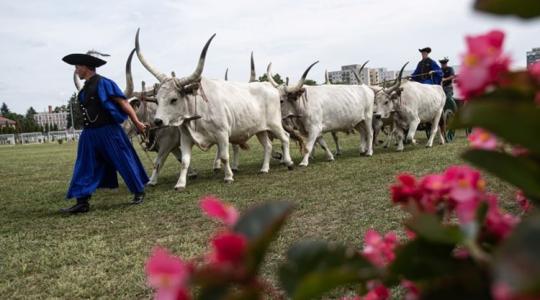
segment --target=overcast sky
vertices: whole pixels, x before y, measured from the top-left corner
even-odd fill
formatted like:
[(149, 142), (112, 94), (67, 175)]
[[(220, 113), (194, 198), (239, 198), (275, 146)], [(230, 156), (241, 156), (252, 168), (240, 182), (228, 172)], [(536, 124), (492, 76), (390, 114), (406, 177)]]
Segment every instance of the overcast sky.
[[(94, 49), (110, 54), (106, 65), (98, 69), (99, 73), (116, 81), (122, 89), (125, 85), (124, 64), (133, 45), (136, 28), (141, 27), (141, 47), (147, 59), (165, 74), (174, 70), (179, 77), (189, 74), (194, 68), (203, 45), (212, 33), (217, 33), (208, 53), (204, 76), (211, 78), (223, 78), (225, 68), (229, 68), (229, 80), (247, 81), (249, 77), (249, 53), (254, 50), (258, 77), (263, 73), (268, 63), (272, 60), (274, 72), (297, 79), (308, 65), (317, 59), (321, 63), (312, 70), (309, 77), (321, 82), (325, 70), (339, 70), (341, 65), (360, 63), (370, 59), (369, 67), (385, 67), (397, 70), (407, 60), (414, 66), (419, 59), (418, 48), (429, 46), (433, 48), (432, 57), (436, 59), (448, 56), (453, 64), (458, 64), (459, 56), (464, 50), (464, 35), (482, 33), (493, 28), (503, 29), (507, 33), (506, 48), (514, 60), (514, 67), (525, 67), (525, 52), (534, 47), (540, 47), (540, 21), (524, 22), (511, 18), (494, 18), (472, 12), (472, 0), (409, 0), (405, 1), (389, 0), (295, 0), (252, 1), (246, 0), (212, 1), (202, 0), (174, 0), (152, 1), (136, 0), (92, 1), (55, 0), (43, 1), (16, 1), (0, 0), (0, 102), (6, 102), (13, 111), (23, 113), (31, 106), (42, 112), (49, 105), (64, 105), (75, 90), (72, 81), (73, 67), (62, 62), (61, 58), (66, 54)], [(142, 79), (149, 83), (155, 81), (135, 58), (133, 69), (137, 89)]]

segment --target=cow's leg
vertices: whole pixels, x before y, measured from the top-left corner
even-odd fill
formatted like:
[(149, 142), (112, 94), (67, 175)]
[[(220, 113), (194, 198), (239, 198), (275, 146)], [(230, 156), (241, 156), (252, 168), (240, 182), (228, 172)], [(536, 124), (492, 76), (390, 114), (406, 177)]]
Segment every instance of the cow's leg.
[[(326, 153), (327, 160), (329, 161), (333, 161), (334, 159), (333, 155), (331, 151), (326, 142), (322, 136), (320, 136), (317, 141), (318, 141), (319, 145), (321, 145), (321, 146)], [(336, 133), (332, 132), (333, 135)]]
[(358, 123), (355, 127), (355, 128), (359, 133), (360, 142), (359, 147), (359, 151), (361, 155), (363, 155), (367, 153), (367, 144), (365, 139), (367, 134), (367, 133), (364, 127), (361, 123)]
[[(179, 147), (175, 147), (171, 152), (176, 158), (179, 163), (181, 164), (182, 160), (182, 155), (181, 151)], [(198, 177), (198, 174), (196, 170), (190, 166), (188, 169), (188, 173), (187, 175), (188, 179), (194, 179)]]
[(320, 131), (314, 129), (309, 131), (308, 140), (306, 144), (306, 149), (307, 153), (304, 155), (303, 159), (299, 165), (303, 167), (307, 167), (309, 163), (309, 157), (313, 149), (314, 145), (317, 140), (318, 136), (320, 135)]
[(283, 150), (282, 156), (282, 163), (283, 163), (287, 166), (289, 170), (293, 170), (294, 164), (291, 158), (290, 153), (290, 144), (289, 133), (286, 132), (283, 128), (281, 124), (277, 125), (272, 127), (271, 131), (274, 136), (281, 141), (282, 145), (282, 152)]
[(396, 150), (399, 151), (403, 151), (404, 149), (404, 138), (405, 134), (404, 129), (400, 128), (401, 127), (396, 127), (394, 133), (394, 135), (397, 141), (398, 145)]
[(237, 144), (232, 144), (233, 154), (232, 165), (231, 167), (233, 172), (238, 172), (239, 170), (239, 152), (240, 146)]
[(234, 181), (233, 177), (233, 173), (231, 169), (229, 155), (229, 146), (228, 137), (226, 133), (219, 135), (217, 146), (218, 144), (218, 149), (219, 157), (223, 166), (225, 175), (224, 178), (225, 183), (231, 183)]
[(338, 132), (332, 132), (332, 137), (334, 141), (336, 148), (335, 156), (340, 156), (342, 154), (341, 149), (339, 143), (339, 139), (337, 133)]
[(175, 190), (180, 191), (185, 189), (186, 185), (187, 175), (190, 165), (191, 158), (192, 152), (193, 141), (191, 139), (188, 134), (181, 134), (181, 144), (180, 149), (182, 154), (180, 175), (177, 183), (175, 186)]
[(432, 126), (430, 134), (430, 136), (426, 145), (426, 147), (432, 147), (434, 138), (435, 138), (435, 134), (437, 133), (438, 129), (439, 126), (437, 126), (439, 123), (442, 113), (442, 109), (441, 109), (432, 121)]
[(362, 124), (365, 129), (365, 133), (364, 138), (365, 142), (367, 145), (367, 150), (366, 155), (368, 156), (372, 156), (373, 154), (373, 147), (374, 143), (373, 142), (373, 138), (374, 134), (373, 133), (373, 129), (371, 125), (372, 123), (372, 119), (371, 115), (368, 115)]
[(160, 147), (160, 148), (155, 159), (153, 165), (152, 174), (149, 180), (148, 185), (153, 186), (157, 185), (158, 181), (158, 176), (160, 171), (170, 152), (170, 149), (166, 149), (166, 147)]
[(256, 134), (259, 141), (263, 147), (264, 151), (264, 156), (262, 168), (260, 169), (259, 173), (263, 173), (265, 174), (269, 172), (270, 165), (270, 161), (272, 149), (272, 144), (270, 140), (266, 131), (262, 132), (260, 132)]
[[(222, 166), (220, 158), (220, 154), (218, 149), (217, 151), (216, 149), (216, 153), (213, 165), (213, 169), (214, 173), (218, 173), (221, 170)], [(219, 149), (219, 147), (217, 148)]]
[[(406, 141), (412, 143), (412, 144), (416, 144), (415, 135), (417, 128), (420, 123), (420, 119), (418, 117), (411, 122), (409, 124), (409, 129), (406, 137)], [(436, 124), (438, 124), (437, 122)], [(437, 121), (438, 123), (438, 120)]]
[(372, 119), (372, 123), (373, 141), (373, 145), (377, 145), (378, 143), (377, 139), (379, 134), (380, 133), (382, 128), (384, 125), (382, 120), (378, 119)]

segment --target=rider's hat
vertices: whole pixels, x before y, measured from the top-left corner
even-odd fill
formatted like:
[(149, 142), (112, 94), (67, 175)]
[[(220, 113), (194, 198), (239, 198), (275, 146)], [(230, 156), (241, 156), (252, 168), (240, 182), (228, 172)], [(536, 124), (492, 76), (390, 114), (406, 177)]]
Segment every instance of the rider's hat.
[(442, 59), (438, 61), (442, 64), (447, 64), (449, 61), (450, 60), (446, 57), (445, 57)]
[(419, 49), (419, 53), (420, 52), (432, 53), (430, 52), (432, 51), (430, 47), (427, 47)]
[(103, 54), (94, 50), (89, 50), (86, 54), (76, 53), (67, 55), (61, 59), (71, 65), (82, 65), (96, 68), (106, 64), (106, 61), (96, 56), (103, 56), (105, 57), (110, 55), (106, 54)]

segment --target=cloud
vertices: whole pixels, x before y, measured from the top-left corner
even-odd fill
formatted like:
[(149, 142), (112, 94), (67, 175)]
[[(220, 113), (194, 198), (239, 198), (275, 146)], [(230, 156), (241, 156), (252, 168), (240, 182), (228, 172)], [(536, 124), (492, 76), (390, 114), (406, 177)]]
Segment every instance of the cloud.
[[(74, 90), (72, 76), (73, 68), (60, 60), (65, 54), (95, 49), (111, 54), (107, 64), (98, 71), (124, 87), (124, 62), (133, 47), (135, 31), (141, 27), (141, 45), (146, 58), (161, 71), (167, 73), (173, 70), (180, 76), (189, 74), (194, 68), (203, 45), (212, 33), (217, 33), (208, 54), (204, 75), (211, 78), (223, 78), (224, 70), (229, 67), (230, 80), (246, 81), (249, 76), (249, 53), (254, 50), (258, 75), (262, 74), (271, 60), (275, 71), (297, 80), (308, 65), (317, 60), (322, 61), (309, 75), (321, 82), (325, 69), (335, 70), (344, 65), (370, 60), (369, 67), (386, 67), (397, 70), (405, 61), (416, 62), (419, 58), (417, 48), (431, 45), (435, 59), (446, 55), (456, 64), (464, 47), (463, 36), (468, 33), (479, 33), (497, 26), (508, 32), (507, 49), (514, 57), (516, 65), (525, 66), (525, 51), (536, 46), (532, 37), (539, 36), (538, 22), (522, 23), (512, 19), (491, 18), (471, 12), (472, 0), (436, 1), (413, 0), (405, 1), (380, 0), (290, 1), (284, 0), (264, 1), (242, 0), (221, 1), (199, 0), (168, 0), (156, 1), (132, 0), (77, 2), (66, 0), (36, 2), (4, 1), (0, 2), (0, 50), (3, 70), (0, 74), (0, 101), (5, 101), (14, 111), (23, 112), (30, 106), (41, 107), (64, 104)], [(151, 83), (156, 80), (135, 60), (133, 66), (135, 80)]]

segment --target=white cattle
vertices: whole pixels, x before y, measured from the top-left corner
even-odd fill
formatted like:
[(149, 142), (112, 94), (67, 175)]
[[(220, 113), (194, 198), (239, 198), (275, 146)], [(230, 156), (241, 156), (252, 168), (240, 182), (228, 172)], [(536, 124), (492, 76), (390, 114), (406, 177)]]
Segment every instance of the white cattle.
[(361, 134), (360, 152), (369, 156), (373, 154), (372, 143), (372, 121), (374, 97), (374, 92), (365, 85), (338, 85), (304, 86), (304, 82), (309, 71), (316, 63), (314, 63), (305, 71), (297, 85), (293, 87), (279, 85), (273, 81), (271, 71), (271, 63), (268, 67), (267, 76), (271, 83), (279, 90), (282, 102), (282, 114), (284, 118), (296, 118), (305, 130), (305, 136), (307, 140), (306, 146), (307, 152), (299, 166), (307, 166), (309, 162), (309, 156), (317, 139), (325, 149), (328, 160), (333, 160), (333, 156), (323, 139), (319, 139), (322, 133), (336, 131), (348, 131), (356, 128)]
[(438, 132), (441, 144), (444, 144), (444, 139), (441, 133), (438, 129), (438, 125), (442, 114), (446, 96), (440, 85), (430, 85), (401, 79), (406, 63), (401, 70), (397, 79), (394, 85), (387, 89), (381, 89), (376, 92), (375, 99), (375, 109), (374, 114), (375, 118), (389, 118), (391, 113), (395, 112), (396, 116), (396, 120), (394, 128), (398, 137), (398, 145), (397, 150), (402, 152), (405, 134), (403, 133), (407, 127), (406, 142), (416, 143), (414, 138), (418, 125), (422, 122), (427, 122), (432, 124), (431, 131), (426, 147), (432, 147), (434, 136)]
[(201, 77), (204, 66), (207, 49), (215, 35), (210, 38), (203, 49), (195, 72), (189, 76), (183, 78), (169, 77), (155, 69), (146, 60), (140, 51), (138, 30), (136, 37), (136, 51), (139, 59), (145, 68), (159, 80), (160, 84), (156, 96), (158, 105), (154, 122), (158, 126), (179, 126), (181, 133), (182, 166), (179, 180), (175, 187), (177, 189), (184, 189), (186, 185), (186, 175), (191, 160), (192, 146), (196, 145), (203, 150), (207, 150), (215, 143), (218, 147), (218, 155), (224, 166), (225, 176), (225, 182), (230, 183), (234, 180), (229, 161), (228, 144), (244, 144), (251, 136), (256, 135), (264, 148), (264, 161), (260, 172), (268, 173), (272, 145), (268, 137), (269, 131), (282, 142), (285, 162), (290, 169), (293, 165), (289, 150), (289, 137), (281, 125), (280, 102), (279, 94), (269, 83), (242, 83), (219, 80), (213, 80)]

